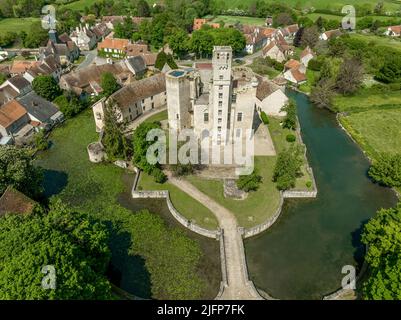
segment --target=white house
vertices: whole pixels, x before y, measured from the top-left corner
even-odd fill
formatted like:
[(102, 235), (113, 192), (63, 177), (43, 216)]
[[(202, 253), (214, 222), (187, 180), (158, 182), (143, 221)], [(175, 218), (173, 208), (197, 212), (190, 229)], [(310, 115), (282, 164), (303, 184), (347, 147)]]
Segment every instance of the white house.
[(288, 98), (280, 87), (273, 83), (274, 82), (264, 80), (260, 82), (257, 88), (256, 95), (256, 107), (258, 112), (264, 111), (267, 115), (278, 116), (285, 116), (286, 112), (281, 110), (288, 102)]
[(308, 46), (301, 52), (300, 56), (300, 60), (302, 64), (306, 67), (307, 67), (310, 60), (312, 60), (315, 56), (314, 52)]
[(305, 73), (301, 72), (300, 69), (301, 68), (293, 68), (284, 72), (284, 78), (289, 81), (297, 85), (299, 85), (305, 82), (306, 82), (307, 79)]
[(95, 46), (97, 42), (97, 37), (95, 33), (91, 31), (88, 24), (87, 23), (84, 27), (80, 26), (75, 29), (70, 35), (71, 40), (77, 45), (80, 50), (87, 51), (92, 50)]
[(340, 30), (338, 29), (334, 29), (336, 30), (330, 30), (323, 33), (319, 36), (319, 39), (325, 41), (329, 40), (333, 38), (335, 38), (341, 35), (342, 34)]
[(399, 26), (389, 26), (385, 32), (384, 34), (388, 36), (399, 37), (401, 34), (401, 25), (397, 25)]

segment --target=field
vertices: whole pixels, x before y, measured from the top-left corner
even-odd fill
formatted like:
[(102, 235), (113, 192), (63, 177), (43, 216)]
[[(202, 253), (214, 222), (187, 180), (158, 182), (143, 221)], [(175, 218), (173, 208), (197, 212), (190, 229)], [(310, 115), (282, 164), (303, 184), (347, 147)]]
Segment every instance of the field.
[(352, 37), (360, 40), (364, 40), (366, 42), (377, 45), (389, 47), (399, 50), (401, 53), (401, 41), (395, 37), (378, 36), (369, 34), (361, 34), (355, 33), (350, 35)]
[(401, 94), (397, 91), (393, 91), (382, 93), (371, 92), (369, 89), (360, 89), (355, 95), (351, 96), (336, 96), (333, 101), (333, 109), (338, 112), (360, 111), (384, 105), (401, 105)]
[[(344, 16), (331, 14), (315, 13), (310, 13), (306, 15), (309, 18), (314, 21), (318, 19), (320, 15), (323, 19), (329, 20), (335, 20), (341, 22), (343, 17)], [(375, 20), (383, 21), (390, 20), (398, 19), (397, 17), (387, 16), (389, 17), (383, 16), (370, 15), (367, 17), (370, 17)], [(361, 17), (356, 17), (357, 20), (363, 18)]]
[(341, 117), (341, 122), (354, 138), (368, 154), (372, 158), (376, 158), (379, 152), (401, 153), (401, 105), (397, 108), (391, 109), (374, 109), (362, 112), (355, 112), (345, 117)]
[(94, 3), (100, 1), (98, 0), (78, 0), (64, 5), (60, 5), (64, 8), (67, 8), (72, 10), (83, 11), (85, 7), (89, 7)]
[(39, 22), (40, 22), (40, 18), (8, 18), (0, 20), (0, 35), (2, 35), (8, 32), (13, 32), (18, 33), (22, 31), (28, 32), (31, 28), (32, 24)]
[(231, 16), (219, 15), (214, 18), (213, 22), (219, 22), (223, 21), (226, 24), (233, 24), (237, 22), (247, 25), (253, 25), (264, 26), (265, 24), (265, 19), (263, 18), (250, 17), (236, 16)]

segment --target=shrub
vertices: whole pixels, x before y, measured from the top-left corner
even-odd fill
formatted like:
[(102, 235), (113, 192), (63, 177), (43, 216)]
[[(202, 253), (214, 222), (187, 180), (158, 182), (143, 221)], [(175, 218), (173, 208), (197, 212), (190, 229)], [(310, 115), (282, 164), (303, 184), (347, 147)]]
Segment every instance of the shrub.
[(269, 120), (266, 113), (263, 111), (261, 111), (260, 115), (262, 122), (266, 125), (270, 124), (269, 123)]
[(287, 128), (290, 129), (295, 130), (297, 126), (297, 116), (296, 105), (295, 101), (291, 100), (290, 100), (289, 104), (283, 107), (283, 110), (286, 111), (287, 114), (283, 122), (283, 128)]
[(249, 175), (242, 175), (236, 182), (238, 188), (246, 192), (252, 191), (256, 191), (258, 188), (262, 180), (262, 178), (255, 170)]
[(322, 66), (322, 61), (317, 59), (318, 58), (314, 58), (310, 60), (308, 64), (308, 69), (312, 70), (313, 71), (320, 71), (320, 70)]
[(291, 143), (296, 141), (296, 136), (292, 134), (288, 134), (286, 137), (286, 141)]
[(305, 184), (307, 188), (311, 188), (312, 186), (312, 182), (311, 181), (307, 181)]
[(42, 151), (48, 149), (49, 145), (49, 142), (46, 137), (45, 132), (43, 129), (41, 130), (35, 134), (34, 138), (34, 142), (36, 149)]
[(391, 187), (401, 187), (401, 154), (393, 154), (383, 153), (377, 161), (374, 161), (368, 172), (370, 177), (375, 181), (384, 185)]
[(167, 181), (167, 177), (162, 170), (156, 167), (151, 171), (151, 174), (154, 178), (155, 182), (162, 184), (163, 183)]
[(276, 182), (276, 187), (280, 190), (286, 190), (291, 188), (295, 186), (296, 179), (301, 173), (300, 169), (303, 162), (302, 153), (302, 148), (299, 146), (295, 147), (292, 147), (279, 153), (275, 166), (273, 176), (273, 181)]

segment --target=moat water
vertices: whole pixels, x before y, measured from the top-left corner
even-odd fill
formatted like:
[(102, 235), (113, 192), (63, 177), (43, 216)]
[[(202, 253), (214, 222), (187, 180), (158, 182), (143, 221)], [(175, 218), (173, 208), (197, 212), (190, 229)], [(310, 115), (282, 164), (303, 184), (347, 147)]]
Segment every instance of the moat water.
[(363, 260), (364, 248), (360, 241), (361, 228), (368, 219), (372, 217), (379, 208), (391, 207), (396, 204), (397, 199), (393, 191), (371, 182), (366, 174), (370, 163), (359, 148), (339, 126), (334, 115), (328, 111), (314, 107), (305, 95), (297, 92), (289, 92), (290, 96), (296, 100), (298, 108), (298, 115), (302, 131), (302, 136), (308, 150), (308, 160), (313, 169), (318, 189), (317, 199), (301, 200), (293, 199), (285, 201), (280, 218), (269, 230), (260, 235), (245, 241), (245, 247), (250, 277), (258, 287), (278, 299), (319, 299), (341, 287), (341, 280), (345, 275), (341, 273), (343, 265), (352, 265), (359, 269)]

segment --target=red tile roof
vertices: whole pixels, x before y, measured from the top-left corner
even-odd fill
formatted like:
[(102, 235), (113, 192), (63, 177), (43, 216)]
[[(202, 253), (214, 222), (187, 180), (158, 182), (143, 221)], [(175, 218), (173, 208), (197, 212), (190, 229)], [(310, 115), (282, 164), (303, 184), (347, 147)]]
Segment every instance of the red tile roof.
[(107, 49), (105, 48), (112, 49), (117, 49), (122, 51), (126, 50), (125, 49), (129, 44), (129, 40), (127, 39), (107, 38), (106, 37), (103, 41), (98, 44), (98, 49)]
[(20, 103), (13, 99), (2, 106), (0, 108), (0, 125), (4, 127), (4, 128), (8, 128), (10, 126), (15, 122), (27, 114), (27, 112), (23, 106)]

